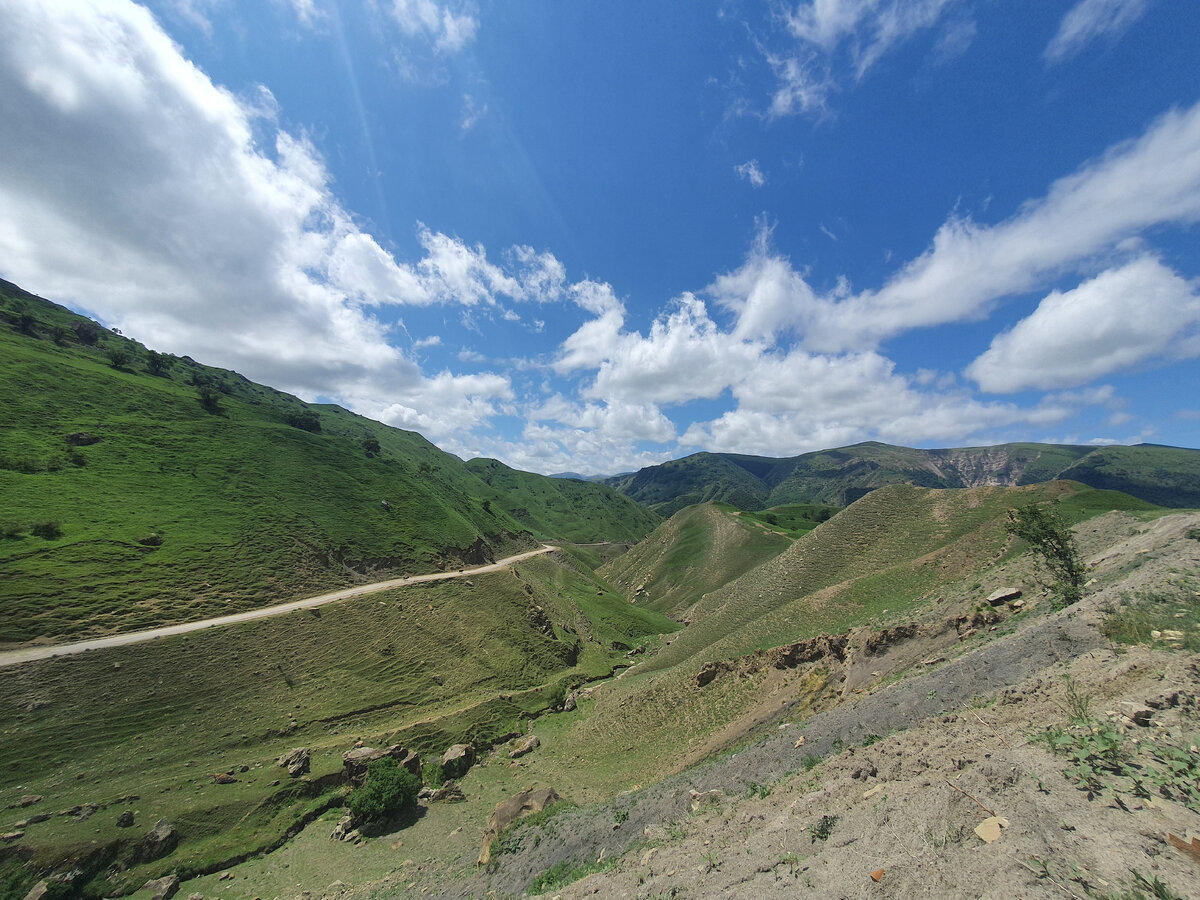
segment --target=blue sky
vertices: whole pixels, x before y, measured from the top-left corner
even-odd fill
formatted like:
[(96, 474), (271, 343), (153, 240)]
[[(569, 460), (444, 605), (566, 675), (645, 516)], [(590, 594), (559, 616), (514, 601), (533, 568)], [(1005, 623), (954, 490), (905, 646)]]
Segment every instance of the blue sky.
[(232, 368), (260, 381), (419, 432), (459, 456), (490, 455), (529, 471), (615, 473), (705, 449), (781, 456), (872, 439), (915, 446), (965, 446), (1015, 440), (1200, 445), (1200, 5), (1174, 0), (813, 0), (770, 3), (490, 2), (483, 0), (163, 0), (151, 3), (0, 0), (0, 275), (162, 349)]

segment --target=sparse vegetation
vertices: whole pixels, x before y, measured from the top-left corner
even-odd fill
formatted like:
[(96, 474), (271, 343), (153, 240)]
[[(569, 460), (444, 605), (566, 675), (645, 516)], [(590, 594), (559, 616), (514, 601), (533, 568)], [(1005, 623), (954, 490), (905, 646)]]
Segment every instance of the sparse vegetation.
[(1200, 651), (1200, 605), (1188, 598), (1184, 591), (1165, 588), (1158, 590), (1145, 590), (1123, 596), (1116, 608), (1109, 612), (1102, 625), (1103, 633), (1112, 640), (1126, 644), (1142, 644), (1192, 652)]

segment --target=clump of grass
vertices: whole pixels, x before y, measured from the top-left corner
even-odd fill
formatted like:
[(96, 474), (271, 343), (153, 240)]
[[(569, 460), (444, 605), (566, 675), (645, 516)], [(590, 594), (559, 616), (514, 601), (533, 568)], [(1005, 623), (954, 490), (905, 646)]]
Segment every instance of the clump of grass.
[(1149, 879), (1136, 870), (1132, 870), (1134, 884), (1122, 891), (1097, 894), (1089, 890), (1089, 895), (1097, 900), (1184, 900), (1183, 896), (1176, 893), (1156, 875)]
[(1103, 633), (1113, 641), (1129, 644), (1164, 645), (1169, 648), (1193, 652), (1200, 651), (1200, 606), (1190, 602), (1182, 595), (1164, 590), (1138, 592), (1124, 596), (1114, 610), (1107, 615), (1102, 627)]
[(547, 869), (533, 881), (527, 890), (528, 894), (540, 894), (559, 889), (592, 874), (604, 871), (614, 866), (617, 861), (615, 857), (596, 862), (581, 863), (571, 859), (563, 860)]
[(827, 841), (832, 834), (834, 828), (838, 820), (838, 816), (824, 815), (819, 821), (809, 826), (808, 831), (811, 840), (814, 842), (818, 840), (823, 841)]

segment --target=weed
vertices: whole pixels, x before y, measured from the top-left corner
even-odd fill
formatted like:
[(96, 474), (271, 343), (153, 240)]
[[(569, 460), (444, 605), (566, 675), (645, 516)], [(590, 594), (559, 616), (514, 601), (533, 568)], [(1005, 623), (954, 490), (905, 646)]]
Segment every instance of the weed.
[(1185, 536), (1189, 539), (1200, 541), (1200, 527), (1192, 527), (1185, 532)]
[(883, 737), (877, 734), (871, 733), (864, 738), (862, 744), (863, 747), (869, 747), (883, 740)]
[(618, 858), (614, 857), (597, 862), (580, 863), (572, 859), (563, 860), (547, 869), (534, 880), (527, 889), (527, 893), (536, 895), (559, 889), (592, 874), (607, 870), (616, 864)]
[(63, 533), (61, 525), (58, 521), (47, 520), (32, 524), (31, 531), (33, 535), (48, 540), (52, 540), (61, 537)]
[(819, 756), (813, 753), (806, 753), (802, 760), (802, 765), (805, 772), (811, 771), (814, 768), (820, 763), (821, 759)]
[(665, 825), (665, 830), (667, 838), (672, 841), (678, 841), (684, 839), (688, 833), (686, 828), (681, 824), (677, 822), (670, 822)]
[(1136, 870), (1132, 870), (1134, 884), (1122, 891), (1097, 894), (1088, 889), (1089, 896), (1099, 900), (1185, 900), (1182, 896), (1176, 893), (1156, 875), (1150, 880)]
[(708, 871), (719, 869), (721, 862), (716, 852), (717, 851), (709, 851), (701, 855), (701, 859), (705, 862)]
[(748, 786), (746, 796), (749, 798), (755, 798), (764, 799), (770, 795), (773, 789), (770, 786), (752, 781)]
[(629, 818), (629, 811), (623, 809), (617, 811), (614, 815), (614, 825), (620, 825), (625, 823)]
[(1091, 696), (1081, 692), (1078, 684), (1069, 676), (1065, 677), (1067, 699), (1069, 711), (1069, 721), (1074, 724), (1083, 725), (1088, 723), (1092, 720), (1091, 709)]
[(809, 826), (808, 830), (811, 841), (827, 841), (832, 834), (834, 828), (838, 820), (838, 816), (824, 815), (818, 822)]
[(936, 689), (931, 689), (927, 694), (927, 699), (930, 701), (936, 701), (938, 697), (938, 693)]

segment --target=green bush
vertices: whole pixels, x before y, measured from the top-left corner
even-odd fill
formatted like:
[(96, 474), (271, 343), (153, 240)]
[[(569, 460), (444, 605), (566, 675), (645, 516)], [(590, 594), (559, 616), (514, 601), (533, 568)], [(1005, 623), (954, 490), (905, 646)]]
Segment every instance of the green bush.
[(355, 819), (366, 821), (384, 820), (415, 804), (420, 787), (419, 778), (403, 768), (393, 757), (385, 757), (369, 764), (364, 785), (351, 792), (347, 798), (347, 805)]
[(34, 524), (31, 529), (33, 535), (49, 540), (61, 537), (62, 533), (62, 529), (60, 523), (56, 521), (49, 520), (40, 522)]
[(305, 410), (301, 411), (289, 413), (285, 418), (286, 423), (291, 426), (313, 433), (320, 433), (322, 429), (319, 416), (313, 410)]

